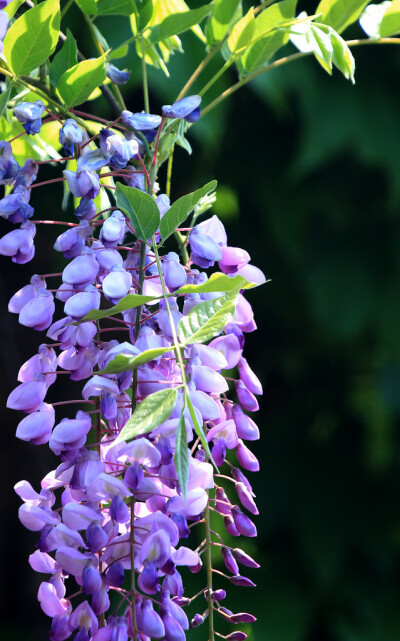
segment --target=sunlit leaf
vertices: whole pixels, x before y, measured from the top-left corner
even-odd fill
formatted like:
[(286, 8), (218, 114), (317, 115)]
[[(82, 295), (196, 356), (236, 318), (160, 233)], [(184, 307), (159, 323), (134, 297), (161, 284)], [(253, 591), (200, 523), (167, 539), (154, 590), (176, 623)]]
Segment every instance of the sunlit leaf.
[(86, 60), (79, 63), (64, 73), (59, 80), (57, 88), (63, 101), (70, 107), (76, 106), (81, 104), (87, 100), (93, 91), (103, 83), (106, 77), (105, 70), (105, 55), (98, 58)]
[(182, 494), (186, 500), (187, 487), (189, 478), (189, 456), (187, 438), (187, 433), (184, 413), (182, 412), (179, 421), (176, 433), (175, 442), (175, 447), (174, 462), (178, 480), (181, 488)]
[(163, 389), (148, 396), (139, 404), (131, 417), (127, 422), (114, 442), (116, 444), (121, 441), (129, 441), (136, 437), (150, 432), (168, 419), (174, 407), (178, 393), (177, 389)]
[(322, 14), (322, 16), (318, 16), (318, 21), (329, 25), (339, 33), (340, 33), (351, 24), (357, 21), (364, 8), (368, 3), (368, 0), (321, 0), (321, 1), (315, 11), (315, 14)]
[(211, 300), (204, 301), (194, 307), (187, 316), (182, 317), (178, 325), (178, 334), (180, 341), (186, 345), (198, 342), (203, 343), (219, 335), (227, 324), (232, 320), (236, 308), (237, 296), (239, 288), (224, 296)]
[(58, 41), (60, 25), (60, 9), (59, 0), (46, 0), (33, 8), (28, 10), (13, 23), (5, 36), (3, 54), (11, 70), (17, 75), (28, 74), (46, 61), (54, 50)]
[(91, 310), (82, 320), (82, 322), (98, 320), (112, 316), (148, 303), (154, 301), (154, 297), (136, 294), (129, 294), (121, 299), (116, 305), (104, 310)]
[(193, 27), (202, 21), (211, 11), (211, 5), (206, 5), (200, 8), (168, 15), (162, 22), (152, 27), (148, 40), (150, 44), (154, 44), (170, 37), (175, 36)]
[(136, 356), (130, 356), (123, 354), (119, 354), (114, 357), (100, 373), (103, 374), (116, 374), (137, 368), (160, 357), (160, 356), (172, 350), (170, 346), (166, 347), (162, 347), (149, 349)]
[(391, 4), (387, 9), (383, 17), (382, 21), (380, 25), (379, 32), (381, 37), (386, 37), (400, 33), (400, 0), (393, 0)]

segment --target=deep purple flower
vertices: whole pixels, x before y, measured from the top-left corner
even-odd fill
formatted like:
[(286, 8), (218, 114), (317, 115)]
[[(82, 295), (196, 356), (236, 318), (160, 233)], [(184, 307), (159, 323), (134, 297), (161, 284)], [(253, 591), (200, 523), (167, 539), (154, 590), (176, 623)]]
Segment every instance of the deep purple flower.
[(35, 134), (40, 132), (41, 126), (41, 117), (45, 110), (45, 106), (41, 100), (37, 100), (36, 102), (23, 102), (18, 104), (14, 109), (14, 114), (18, 121), (21, 122), (25, 130), (29, 134)]
[(163, 117), (185, 119), (187, 122), (192, 123), (196, 122), (200, 116), (200, 109), (201, 97), (197, 95), (193, 95), (181, 99), (170, 105), (164, 105), (162, 108)]

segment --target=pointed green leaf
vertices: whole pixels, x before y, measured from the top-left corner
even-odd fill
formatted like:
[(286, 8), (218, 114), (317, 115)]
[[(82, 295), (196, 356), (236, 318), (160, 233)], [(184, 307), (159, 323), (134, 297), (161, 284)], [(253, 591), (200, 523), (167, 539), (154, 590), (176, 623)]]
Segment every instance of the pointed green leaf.
[(346, 79), (350, 79), (354, 85), (355, 61), (353, 55), (343, 38), (333, 31), (331, 36), (333, 47), (333, 64), (342, 72)]
[(234, 23), (235, 19), (237, 20), (241, 18), (241, 0), (216, 0), (210, 20), (210, 28), (212, 35), (213, 41), (218, 42), (225, 36), (230, 26)]
[(137, 368), (147, 363), (152, 361), (166, 353), (171, 351), (171, 346), (167, 347), (154, 348), (147, 350), (136, 356), (128, 356), (124, 354), (118, 354), (107, 364), (106, 368), (98, 373), (103, 374), (115, 374), (120, 373)]
[(241, 58), (244, 68), (247, 73), (251, 73), (265, 65), (279, 49), (288, 42), (288, 34), (284, 31), (274, 29), (280, 25), (280, 23), (294, 18), (297, 0), (283, 0), (264, 10), (255, 20), (255, 27), (251, 45)]
[(177, 389), (163, 389), (148, 396), (138, 405), (130, 419), (127, 422), (114, 442), (114, 444), (123, 441), (129, 441), (136, 437), (150, 432), (168, 419), (174, 407), (178, 393)]
[(97, 0), (75, 0), (76, 3), (83, 13), (87, 15), (95, 15), (97, 11)]
[(174, 292), (174, 296), (192, 293), (204, 293), (217, 292), (226, 293), (233, 290), (244, 289), (249, 289), (257, 286), (257, 284), (249, 282), (242, 276), (238, 275), (231, 277), (221, 272), (214, 272), (207, 281), (198, 285), (189, 284), (183, 286)]
[(175, 13), (167, 16), (162, 22), (153, 26), (148, 37), (149, 43), (154, 44), (181, 33), (193, 27), (198, 24), (211, 12), (212, 8), (210, 5), (206, 5), (197, 9)]
[(201, 303), (193, 308), (188, 315), (180, 319), (178, 326), (178, 334), (180, 341), (186, 345), (198, 342), (203, 343), (219, 335), (227, 324), (231, 321), (235, 311), (239, 289), (236, 289), (226, 295), (212, 300), (208, 300)]
[(187, 438), (187, 431), (186, 429), (184, 413), (182, 412), (179, 421), (176, 433), (174, 463), (179, 483), (181, 488), (182, 494), (186, 501), (187, 488), (189, 477), (189, 456)]
[(33, 8), (28, 10), (13, 23), (5, 36), (3, 54), (11, 70), (17, 75), (28, 74), (46, 61), (54, 50), (58, 41), (60, 25), (60, 11), (59, 0), (46, 0)]
[(380, 25), (379, 32), (381, 37), (386, 37), (394, 35), (400, 33), (400, 0), (393, 0), (391, 4), (387, 9), (383, 17), (382, 21)]
[(187, 387), (185, 389), (185, 400), (188, 407), (194, 425), (195, 431), (200, 440), (207, 455), (210, 459), (213, 464), (215, 465), (210, 451), (208, 442), (207, 442), (203, 427), (199, 422), (192, 402)]
[(329, 25), (339, 33), (340, 33), (351, 24), (357, 21), (365, 6), (368, 4), (369, 0), (321, 0), (314, 14), (318, 14), (322, 13), (322, 16), (318, 16), (318, 21)]
[(15, 14), (21, 5), (24, 4), (25, 0), (12, 0), (4, 9), (4, 11), (8, 14), (9, 18), (12, 18)]
[(105, 69), (105, 55), (95, 59), (91, 59), (83, 61), (74, 66), (63, 74), (59, 80), (57, 88), (63, 100), (69, 108), (81, 104), (87, 100), (92, 92), (103, 83), (106, 78)]
[(112, 316), (117, 314), (140, 306), (149, 303), (150, 301), (154, 301), (154, 297), (136, 294), (129, 294), (121, 299), (116, 305), (104, 310), (92, 310), (79, 322), (84, 322), (98, 320)]
[(146, 242), (157, 230), (160, 223), (160, 212), (154, 199), (146, 193), (138, 189), (124, 185), (118, 182), (115, 190), (117, 205), (130, 219), (134, 228), (136, 237)]
[(124, 58), (127, 54), (129, 49), (129, 44), (126, 43), (121, 45), (117, 48), (112, 51), (108, 54), (108, 60), (111, 61), (111, 60)]
[(188, 216), (202, 198), (215, 189), (217, 185), (217, 181), (213, 180), (198, 190), (182, 197), (173, 203), (169, 210), (164, 215), (160, 223), (160, 229), (161, 237), (163, 241), (171, 235), (175, 230)]
[(255, 20), (254, 9), (252, 6), (244, 17), (236, 23), (227, 41), (227, 45), (232, 53), (238, 53), (248, 47), (251, 42), (252, 41), (255, 29)]
[(57, 87), (60, 77), (69, 69), (77, 63), (77, 48), (75, 39), (69, 29), (67, 29), (67, 37), (61, 49), (54, 57), (49, 67), (49, 75), (51, 84), (55, 87)]

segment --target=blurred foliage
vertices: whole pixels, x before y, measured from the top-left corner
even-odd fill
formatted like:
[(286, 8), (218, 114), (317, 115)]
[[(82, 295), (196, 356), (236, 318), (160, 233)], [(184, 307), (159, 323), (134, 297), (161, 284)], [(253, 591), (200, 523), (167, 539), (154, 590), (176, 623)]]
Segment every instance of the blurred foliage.
[[(259, 618), (248, 638), (259, 641), (390, 641), (400, 636), (400, 510), (397, 502), (400, 488), (399, 424), (400, 406), (400, 307), (398, 289), (400, 278), (400, 153), (400, 96), (395, 88), (400, 66), (400, 49), (379, 46), (355, 50), (357, 67), (355, 88), (335, 72), (331, 79), (310, 58), (268, 73), (220, 105), (188, 132), (194, 155), (179, 149), (174, 158), (173, 198), (217, 177), (221, 196), (214, 209), (225, 221), (231, 244), (248, 248), (253, 260), (273, 281), (262, 291), (249, 294), (260, 330), (247, 340), (247, 355), (265, 385), (265, 400), (258, 418), (263, 437), (257, 448), (263, 471), (253, 479), (260, 507), (258, 544), (250, 539), (248, 547), (262, 563), (262, 570), (249, 573), (260, 587), (243, 595), (241, 589), (230, 587), (230, 603), (241, 611), (244, 602)], [(37, 588), (24, 555), (16, 555), (20, 547), (31, 551), (33, 538), (15, 521), (18, 499), (8, 498), (3, 513), (1, 575), (8, 587), (2, 600), (2, 630), (7, 641), (45, 639), (47, 622), (33, 600)], [(8, 455), (2, 466), (3, 489), (22, 478), (40, 478), (48, 470), (50, 454), (13, 439), (15, 418), (2, 407), (2, 419)], [(150, 75), (152, 112), (157, 113), (162, 104), (172, 102), (201, 55), (203, 44), (185, 33), (181, 43), (189, 55), (173, 54), (169, 62), (170, 80), (154, 68)], [(1, 319), (3, 388), (5, 397), (14, 386), (19, 365), (32, 354), (31, 333), (10, 317)], [(133, 70), (127, 93), (128, 109), (142, 110), (140, 63), (134, 51), (116, 64)], [(131, 36), (124, 19), (103, 17), (95, 22), (113, 47)], [(61, 263), (56, 255), (49, 270), (48, 251), (60, 230), (46, 229), (32, 271), (57, 271)], [(5, 300), (24, 284), (20, 268), (3, 259), (0, 294)], [(35, 207), (44, 214), (55, 205), (62, 219), (60, 188), (55, 188), (45, 196), (35, 193)], [(82, 20), (78, 9), (71, 9), (69, 19), (84, 55), (96, 55), (79, 30)], [(210, 93), (212, 98), (229, 86), (234, 74), (227, 73)], [(201, 628), (190, 633), (192, 641), (205, 641), (206, 630)], [(219, 63), (216, 59), (195, 89), (200, 88)], [(108, 106), (99, 99), (97, 109), (108, 115)], [(193, 575), (193, 594), (202, 577)], [(349, 37), (359, 37), (358, 27), (351, 28)], [(58, 386), (54, 393), (64, 393), (65, 384)], [(313, 10), (305, 1), (300, 8)]]

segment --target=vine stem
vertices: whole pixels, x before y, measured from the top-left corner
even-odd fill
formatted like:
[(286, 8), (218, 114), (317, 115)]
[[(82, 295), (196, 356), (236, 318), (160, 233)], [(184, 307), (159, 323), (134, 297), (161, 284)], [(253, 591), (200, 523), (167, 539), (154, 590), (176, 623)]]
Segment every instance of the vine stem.
[(144, 105), (146, 113), (150, 113), (149, 94), (148, 87), (147, 74), (147, 70), (145, 56), (145, 50), (144, 46), (143, 37), (141, 37), (140, 39), (141, 57), (142, 71), (143, 87)]
[[(254, 72), (245, 78), (243, 78), (223, 92), (220, 96), (207, 105), (201, 112), (201, 116), (203, 116), (210, 111), (224, 100), (230, 96), (243, 86), (257, 77), (273, 69), (284, 65), (290, 62), (298, 60), (311, 55), (312, 52), (298, 52), (284, 57), (277, 60), (265, 67)], [(371, 38), (365, 39), (358, 39), (346, 41), (347, 46), (350, 48), (366, 45), (376, 44), (385, 45), (389, 44), (396, 45), (400, 45), (400, 38), (395, 38), (390, 37), (386, 38), (373, 39)]]
[(207, 490), (208, 499), (204, 514), (206, 545), (206, 557), (207, 579), (207, 595), (209, 614), (209, 641), (214, 641), (214, 614), (212, 598), (212, 552), (210, 524), (210, 516), (211, 518), (209, 503), (209, 490)]

